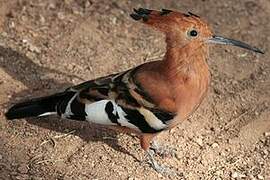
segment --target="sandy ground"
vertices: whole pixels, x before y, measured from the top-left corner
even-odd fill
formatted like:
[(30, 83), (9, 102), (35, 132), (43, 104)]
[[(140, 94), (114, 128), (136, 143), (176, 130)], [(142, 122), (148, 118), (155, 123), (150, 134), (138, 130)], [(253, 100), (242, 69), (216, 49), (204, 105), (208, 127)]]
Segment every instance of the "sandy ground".
[[(130, 180), (141, 179), (270, 179), (270, 61), (269, 57), (270, 39), (270, 0), (228, 0), (224, 1), (206, 0), (113, 1), (63, 0), (0, 0), (0, 169), (0, 179), (126, 179)], [(207, 19), (217, 34), (242, 40), (266, 50), (266, 55), (255, 54), (236, 48), (218, 46), (212, 48), (210, 62), (212, 81), (208, 96), (199, 109), (192, 117), (171, 131), (161, 134), (158, 138), (159, 143), (174, 149), (177, 154), (173, 157), (162, 157), (156, 156), (157, 160), (177, 172), (176, 176), (165, 177), (157, 173), (146, 164), (141, 162), (144, 154), (140, 147), (137, 137), (124, 134), (117, 134), (104, 128), (85, 123), (62, 120), (56, 117), (26, 119), (8, 122), (3, 114), (10, 105), (21, 100), (48, 94), (64, 89), (70, 85), (112, 73), (119, 72), (147, 61), (161, 58), (164, 51), (164, 36), (128, 18), (133, 7), (164, 8), (171, 8), (186, 12), (191, 11)]]

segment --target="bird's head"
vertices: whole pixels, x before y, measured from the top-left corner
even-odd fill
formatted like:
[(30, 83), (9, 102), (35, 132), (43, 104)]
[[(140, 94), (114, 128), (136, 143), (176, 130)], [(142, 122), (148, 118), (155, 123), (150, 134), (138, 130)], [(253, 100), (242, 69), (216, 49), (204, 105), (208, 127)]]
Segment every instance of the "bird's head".
[(192, 13), (185, 13), (177, 12), (165, 9), (159, 11), (140, 8), (138, 9), (134, 9), (134, 13), (130, 15), (134, 20), (141, 21), (146, 24), (166, 34), (166, 39), (169, 46), (176, 47), (183, 47), (187, 45), (205, 45), (211, 43), (229, 45), (237, 46), (246, 49), (259, 53), (264, 53), (260, 49), (251, 46), (243, 42), (215, 35), (207, 23), (203, 21), (200, 17)]

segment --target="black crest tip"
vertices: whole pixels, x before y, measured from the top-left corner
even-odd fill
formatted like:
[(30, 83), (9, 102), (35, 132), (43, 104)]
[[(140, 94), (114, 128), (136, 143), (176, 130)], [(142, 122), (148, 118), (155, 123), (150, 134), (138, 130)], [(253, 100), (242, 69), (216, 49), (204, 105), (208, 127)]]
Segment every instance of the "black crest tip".
[(174, 11), (166, 9), (162, 9), (160, 13), (161, 17), (162, 16), (166, 15)]
[(149, 15), (150, 14), (152, 10), (151, 10), (144, 8), (141, 8), (137, 9), (133, 9), (135, 13), (136, 13), (142, 16)]
[(192, 16), (199, 18), (201, 17), (191, 12), (188, 12), (189, 15)]
[(133, 19), (137, 21), (141, 19), (143, 19), (143, 21), (147, 21), (149, 18), (149, 16), (152, 11), (152, 10), (147, 9), (143, 8), (135, 9), (135, 8), (133, 9), (135, 13), (130, 14), (130, 15)]
[(142, 17), (140, 15), (136, 14), (130, 14), (130, 17), (137, 21), (141, 19)]

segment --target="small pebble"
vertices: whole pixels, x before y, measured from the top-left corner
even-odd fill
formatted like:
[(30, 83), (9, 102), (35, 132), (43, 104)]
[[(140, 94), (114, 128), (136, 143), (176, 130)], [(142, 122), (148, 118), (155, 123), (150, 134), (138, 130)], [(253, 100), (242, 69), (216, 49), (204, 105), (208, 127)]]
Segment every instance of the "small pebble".
[(113, 17), (112, 19), (111, 17), (112, 24), (116, 24), (117, 20), (117, 18)]
[(263, 153), (267, 156), (269, 153), (267, 149), (263, 150)]
[(18, 167), (18, 171), (23, 174), (26, 174), (28, 172), (28, 168), (26, 164), (22, 164)]
[(28, 180), (29, 178), (29, 176), (27, 175), (18, 175), (20, 176), (16, 176), (15, 179), (22, 180)]
[(29, 49), (31, 52), (40, 53), (41, 52), (40, 49), (33, 45), (29, 43)]
[(218, 170), (218, 172), (217, 170), (215, 174), (218, 176), (223, 176), (224, 174), (223, 170)]
[(258, 116), (259, 114), (259, 112), (257, 111), (255, 111), (255, 115)]
[(65, 19), (64, 13), (62, 12), (58, 12), (57, 17), (61, 20)]
[(29, 41), (27, 39), (23, 39), (22, 41), (23, 43), (27, 43)]
[(234, 80), (232, 82), (233, 85), (237, 85), (238, 83), (238, 81)]
[(14, 28), (15, 26), (15, 24), (12, 20), (9, 25), (10, 28)]
[(233, 172), (231, 175), (232, 178), (236, 178), (239, 177), (238, 173), (237, 172)]
[(7, 37), (8, 33), (7, 35), (7, 32), (3, 32), (0, 34), (4, 37)]
[(84, 8), (87, 8), (91, 6), (91, 2), (88, 0), (84, 3)]
[(244, 179), (246, 176), (247, 175), (241, 174), (240, 173), (239, 177)]
[(48, 7), (50, 9), (56, 9), (56, 5), (54, 3), (50, 3)]
[(213, 142), (212, 147), (215, 148), (219, 147), (219, 144), (215, 143), (214, 144)]
[(100, 156), (100, 158), (102, 161), (106, 161), (108, 158), (105, 156)]
[(270, 132), (265, 132), (264, 136), (265, 134), (265, 137), (269, 137), (270, 136)]
[(203, 140), (200, 138), (198, 138), (195, 140), (198, 145), (203, 146)]
[(40, 21), (43, 25), (45, 23), (45, 19), (44, 16), (40, 15), (39, 18)]

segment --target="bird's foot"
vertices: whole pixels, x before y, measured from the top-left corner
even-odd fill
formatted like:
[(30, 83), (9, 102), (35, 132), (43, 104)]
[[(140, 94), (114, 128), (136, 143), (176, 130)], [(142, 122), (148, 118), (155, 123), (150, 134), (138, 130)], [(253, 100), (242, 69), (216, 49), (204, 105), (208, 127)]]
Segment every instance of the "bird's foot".
[(157, 172), (163, 175), (168, 176), (175, 175), (176, 173), (174, 171), (167, 167), (163, 165), (158, 164), (156, 160), (154, 158), (154, 151), (150, 150), (149, 149), (146, 153), (148, 154), (146, 154), (148, 161), (148, 162), (153, 169)]
[(165, 157), (175, 157), (176, 155), (176, 149), (159, 145), (156, 141), (153, 141), (151, 144), (151, 145), (150, 149), (154, 151), (155, 153), (164, 158)]

